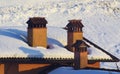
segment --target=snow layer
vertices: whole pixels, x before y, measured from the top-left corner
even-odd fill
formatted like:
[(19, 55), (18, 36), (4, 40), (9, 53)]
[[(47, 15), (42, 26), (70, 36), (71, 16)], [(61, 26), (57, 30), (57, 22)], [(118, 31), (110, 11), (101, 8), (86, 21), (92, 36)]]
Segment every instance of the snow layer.
[[(1, 52), (0, 57), (5, 57), (3, 58), (8, 57), (35, 57), (50, 58), (73, 58), (74, 56), (74, 54), (73, 53), (68, 51), (64, 48), (62, 47), (63, 45), (58, 41), (53, 38), (55, 37), (49, 37), (48, 35), (48, 45), (50, 45), (50, 49), (48, 49), (41, 47), (34, 47), (36, 48), (28, 46), (26, 38), (27, 37), (26, 34), (27, 36), (26, 31), (27, 27), (23, 28), (25, 27), (7, 27), (3, 28), (4, 27), (0, 28), (0, 52)], [(50, 29), (49, 32), (50, 33), (51, 33)], [(57, 38), (56, 36), (55, 38)]]
[(68, 22), (67, 20), (74, 19), (80, 19), (84, 20), (82, 21), (85, 27), (84, 28), (84, 36), (90, 40), (108, 51), (119, 58), (120, 57), (119, 50), (120, 52), (119, 46), (120, 48), (120, 31), (119, 27), (120, 27), (119, 23), (120, 19), (120, 1), (118, 0), (79, 0), (40, 0), (35, 0), (37, 1), (31, 0), (24, 0), (26, 1), (18, 0), (0, 0), (0, 26), (20, 26), (22, 25), (27, 26), (26, 21), (30, 18), (28, 17), (41, 16), (45, 16), (48, 21), (48, 25), (50, 26), (65, 27)]
[[(1, 51), (0, 57), (5, 57), (3, 58), (10, 57), (34, 57), (51, 58), (74, 58), (74, 54), (63, 47), (67, 44), (67, 31), (61, 28), (55, 27), (48, 27), (47, 35), (48, 44), (50, 47), (50, 49), (48, 49), (41, 47), (34, 47), (36, 48), (28, 46), (27, 41), (27, 35), (26, 33), (27, 27), (21, 27), (23, 26), (19, 27), (12, 26), (10, 27), (1, 27), (0, 30), (0, 39), (1, 37), (0, 44), (0, 53)], [(107, 59), (111, 59), (112, 58), (99, 50), (94, 48), (95, 47), (92, 47), (88, 49), (89, 51), (88, 59), (103, 59), (103, 58)]]
[(73, 68), (69, 67), (61, 67), (49, 73), (50, 74), (119, 74), (119, 72), (113, 72), (107, 71), (93, 70), (74, 70)]

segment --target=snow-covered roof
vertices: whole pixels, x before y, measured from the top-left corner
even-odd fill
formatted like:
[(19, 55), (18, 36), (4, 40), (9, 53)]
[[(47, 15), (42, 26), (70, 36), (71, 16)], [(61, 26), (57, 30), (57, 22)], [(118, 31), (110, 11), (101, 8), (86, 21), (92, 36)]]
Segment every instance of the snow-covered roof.
[[(32, 47), (28, 46), (27, 41), (27, 28), (25, 27), (20, 26), (18, 27), (10, 26), (12, 27), (1, 27), (0, 30), (0, 58), (15, 57), (15, 58), (17, 57), (21, 58), (20, 57), (24, 58), (31, 57), (48, 58), (74, 58), (74, 53), (71, 52), (65, 49), (64, 46), (67, 45), (67, 33), (64, 29), (56, 27), (48, 27), (48, 45), (50, 45), (50, 49), (48, 49), (41, 47)], [(89, 60), (104, 59), (113, 59), (110, 56), (99, 50), (91, 46), (88, 50), (89, 52), (88, 58)]]
[(54, 70), (47, 74), (119, 74), (119, 72), (113, 72), (115, 71), (111, 72), (113, 71), (109, 71), (95, 70), (75, 70), (71, 67), (60, 67)]
[[(26, 29), (28, 28), (24, 27), (5, 27), (3, 28), (4, 27), (0, 28), (0, 39), (1, 37), (0, 42), (0, 56), (1, 58), (12, 57), (35, 57), (50, 58), (73, 58), (73, 53), (66, 50), (65, 48), (61, 47), (62, 43), (60, 46), (60, 42), (55, 39), (52, 37), (48, 36), (48, 44), (50, 45), (50, 49), (48, 49), (41, 47), (32, 47), (28, 46), (26, 38), (27, 36)], [(55, 32), (50, 32), (53, 33)]]
[[(92, 60), (105, 59), (112, 59), (110, 56), (100, 50), (89, 44), (90, 47), (88, 49), (88, 54), (89, 52), (88, 59)], [(88, 43), (87, 42), (87, 44), (88, 44)]]

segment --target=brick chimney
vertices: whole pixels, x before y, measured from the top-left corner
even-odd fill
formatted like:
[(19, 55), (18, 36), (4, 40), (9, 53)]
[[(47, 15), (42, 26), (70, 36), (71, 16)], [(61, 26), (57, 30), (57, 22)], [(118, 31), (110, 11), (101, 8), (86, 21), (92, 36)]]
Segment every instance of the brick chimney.
[(86, 68), (88, 63), (88, 58), (87, 54), (88, 56), (87, 47), (88, 46), (84, 41), (80, 40), (77, 40), (75, 44), (73, 44), (74, 49), (75, 47), (74, 56), (74, 67), (76, 70), (79, 69)]
[(84, 27), (82, 23), (81, 24), (81, 20), (69, 20), (69, 22), (66, 26), (65, 29), (67, 29), (67, 46), (68, 50), (72, 51), (73, 52), (74, 52), (74, 48), (72, 46), (76, 41), (77, 40), (83, 40), (83, 35), (82, 28)]
[(46, 26), (47, 22), (45, 18), (43, 17), (32, 17), (34, 18), (30, 18), (27, 22), (28, 26), (28, 44), (33, 47), (41, 46), (46, 48), (47, 46), (47, 30)]

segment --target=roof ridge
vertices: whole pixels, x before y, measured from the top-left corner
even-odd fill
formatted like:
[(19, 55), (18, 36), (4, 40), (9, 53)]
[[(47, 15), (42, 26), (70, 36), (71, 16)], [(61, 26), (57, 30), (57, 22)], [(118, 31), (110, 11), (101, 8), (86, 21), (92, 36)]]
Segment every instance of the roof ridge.
[(102, 48), (89, 40), (87, 38), (83, 37), (83, 41), (84, 40), (90, 44), (91, 45), (100, 50), (108, 55), (114, 60), (117, 62), (120, 61), (120, 59), (119, 59), (113, 55)]

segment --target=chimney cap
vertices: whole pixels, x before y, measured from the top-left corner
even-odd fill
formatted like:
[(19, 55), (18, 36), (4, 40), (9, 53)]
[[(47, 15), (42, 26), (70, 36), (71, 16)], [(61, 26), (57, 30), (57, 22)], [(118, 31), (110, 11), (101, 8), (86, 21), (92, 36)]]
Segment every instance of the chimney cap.
[(29, 20), (27, 22), (29, 28), (38, 27), (46, 27), (47, 21), (45, 18), (46, 17), (33, 17), (29, 18)]
[(32, 22), (34, 24), (39, 24), (43, 23), (47, 24), (47, 19), (46, 21), (45, 17), (31, 17), (33, 18), (29, 18), (30, 22)]
[(77, 48), (85, 46), (83, 47), (89, 47), (88, 43), (87, 45), (83, 40), (78, 40), (71, 46)]
[(71, 19), (73, 20), (68, 20), (69, 22), (67, 25), (67, 27), (74, 27), (74, 26), (82, 28), (83, 27), (85, 26), (80, 22), (83, 20), (77, 19)]

